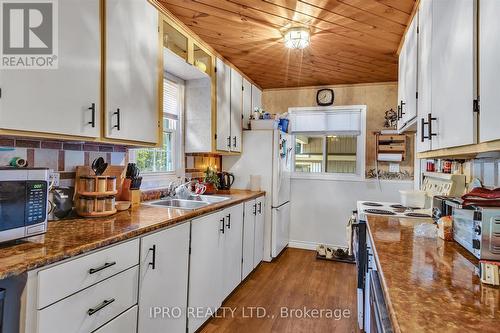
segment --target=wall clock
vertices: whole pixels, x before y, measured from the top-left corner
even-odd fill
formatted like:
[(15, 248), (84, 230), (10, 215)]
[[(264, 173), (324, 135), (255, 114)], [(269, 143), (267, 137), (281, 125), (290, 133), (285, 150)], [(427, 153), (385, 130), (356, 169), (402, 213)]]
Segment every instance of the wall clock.
[(319, 106), (328, 106), (333, 105), (334, 101), (334, 93), (333, 89), (318, 89), (316, 97), (316, 101)]

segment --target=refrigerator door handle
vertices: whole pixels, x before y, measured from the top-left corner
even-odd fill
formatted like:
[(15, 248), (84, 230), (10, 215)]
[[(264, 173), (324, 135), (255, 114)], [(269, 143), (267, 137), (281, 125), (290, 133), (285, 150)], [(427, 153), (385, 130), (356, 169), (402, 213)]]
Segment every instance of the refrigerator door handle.
[(277, 206), (273, 206), (270, 208), (275, 209), (277, 209), (279, 212), (279, 208), (280, 208), (289, 203), (291, 202), (289, 201), (287, 201)]

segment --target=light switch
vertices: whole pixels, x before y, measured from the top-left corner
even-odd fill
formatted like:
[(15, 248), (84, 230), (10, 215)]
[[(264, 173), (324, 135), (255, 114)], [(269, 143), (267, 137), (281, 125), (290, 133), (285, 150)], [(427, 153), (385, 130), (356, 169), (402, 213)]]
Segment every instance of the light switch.
[(400, 165), (397, 163), (390, 163), (389, 166), (389, 172), (394, 173), (399, 173), (400, 171)]

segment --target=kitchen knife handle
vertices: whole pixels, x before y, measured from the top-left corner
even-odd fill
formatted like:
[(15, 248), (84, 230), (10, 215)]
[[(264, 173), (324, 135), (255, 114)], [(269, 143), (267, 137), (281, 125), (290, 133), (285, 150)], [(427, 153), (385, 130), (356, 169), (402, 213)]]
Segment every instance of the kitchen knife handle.
[(87, 123), (89, 124), (93, 127), (91, 128), (95, 128), (95, 112), (96, 110), (95, 103), (92, 103), (90, 108), (89, 106), (88, 110), (90, 110), (92, 112), (91, 121)]

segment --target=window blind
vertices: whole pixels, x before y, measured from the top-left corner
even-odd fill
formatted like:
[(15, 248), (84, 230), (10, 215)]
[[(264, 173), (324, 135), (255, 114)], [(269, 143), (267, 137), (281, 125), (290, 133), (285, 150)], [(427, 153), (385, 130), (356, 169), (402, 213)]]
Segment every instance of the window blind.
[(306, 111), (294, 112), (290, 114), (291, 126), (291, 133), (297, 133), (326, 134), (339, 135), (361, 135), (361, 110), (350, 110), (339, 110), (317, 111)]
[(178, 119), (180, 106), (179, 96), (180, 96), (179, 86), (177, 83), (167, 79), (163, 79), (163, 111), (169, 118)]

